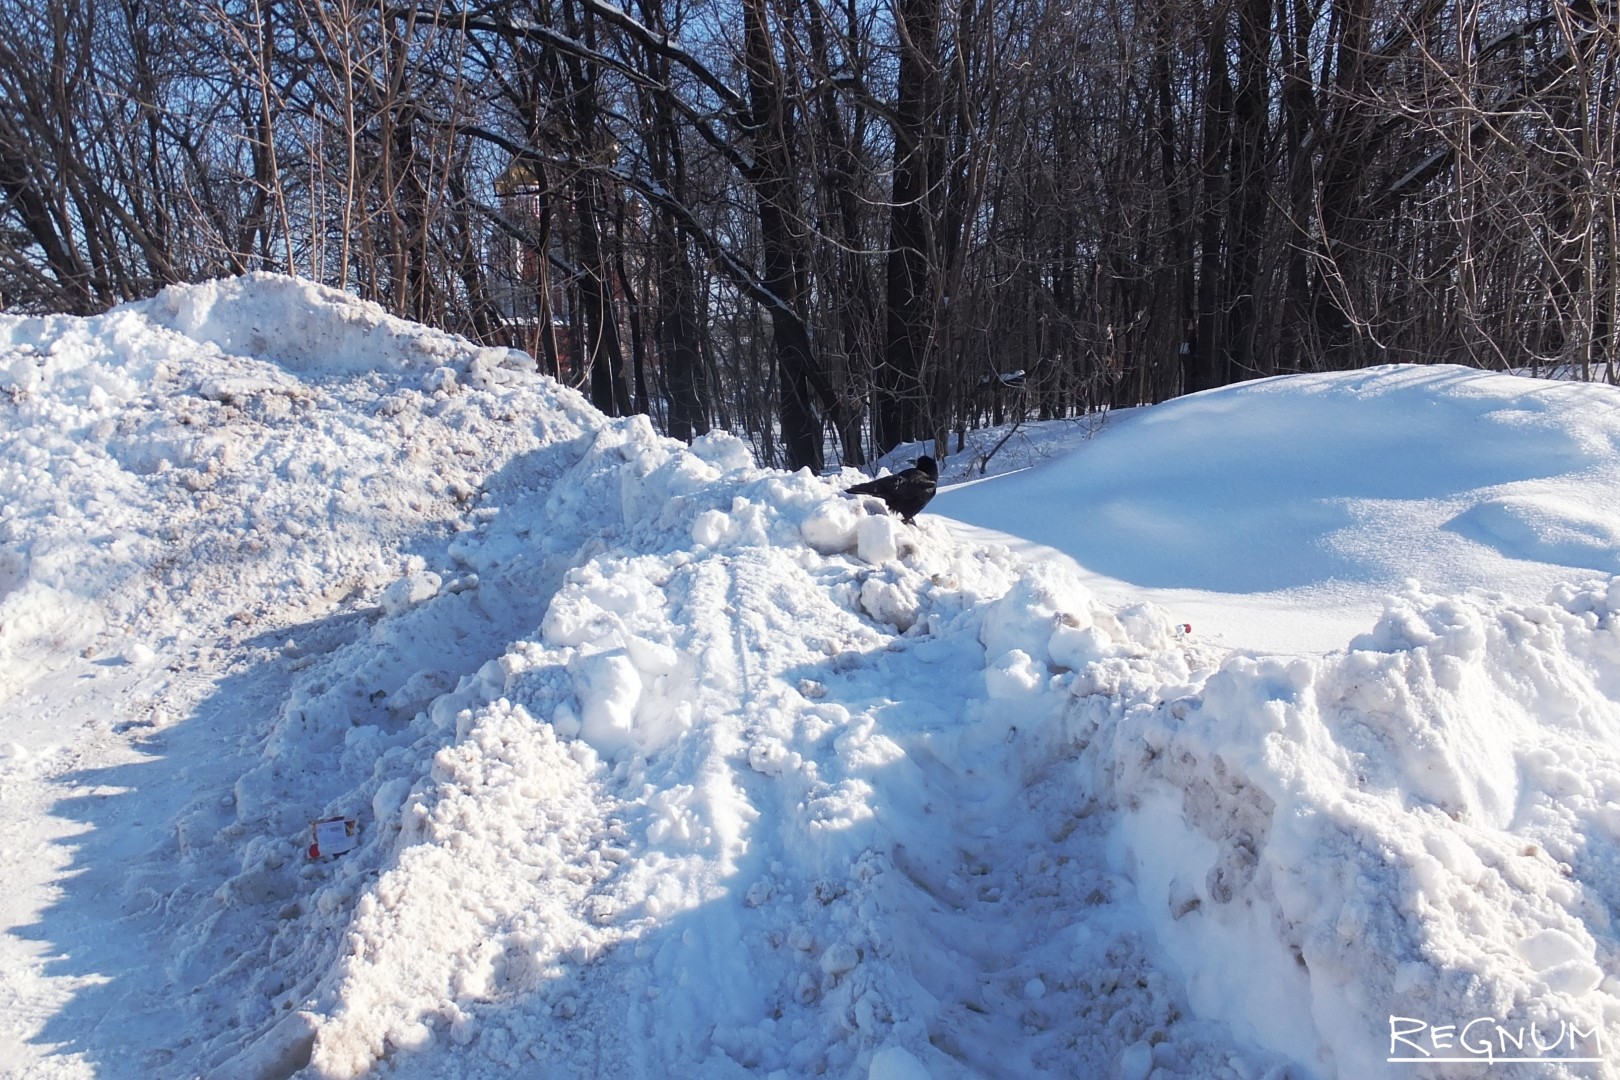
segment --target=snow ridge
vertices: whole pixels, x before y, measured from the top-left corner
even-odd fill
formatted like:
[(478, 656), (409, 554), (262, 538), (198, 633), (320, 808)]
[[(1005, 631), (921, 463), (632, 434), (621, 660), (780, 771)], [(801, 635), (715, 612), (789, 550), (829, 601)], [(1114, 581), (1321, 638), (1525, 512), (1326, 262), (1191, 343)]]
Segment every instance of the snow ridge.
[[(314, 1065), (325, 1076), (359, 1075), (381, 1057), (411, 1076), (410, 1055), (445, 1038), (496, 1076), (532, 1058), (615, 1075), (657, 1075), (673, 1060), (724, 1072), (844, 1072), (901, 1055), (939, 1073), (1110, 1066), (1123, 1046), (1187, 1029), (1184, 1058), (1215, 1055), (1152, 965), (1150, 945), (1134, 927), (1110, 928), (1085, 946), (1113, 959), (1106, 989), (1118, 1036), (1099, 1040), (1063, 934), (1075, 888), (1096, 907), (1122, 892), (1095, 827), (1056, 826), (1028, 806), (1030, 790), (1065, 805), (1077, 801), (1056, 779), (1035, 780), (1068, 750), (1042, 734), (1062, 710), (1061, 676), (1017, 647), (1130, 654), (1156, 676), (1189, 670), (1166, 620), (1140, 611), (1134, 629), (1089, 602), (1077, 585), (1019, 567), (1005, 553), (956, 547), (937, 529), (908, 530), (835, 496), (821, 480), (753, 471), (739, 442), (712, 438), (688, 453), (630, 421), (606, 430), (557, 488), (564, 501), (616, 469), (620, 499), (598, 502), (603, 550), (568, 572), (534, 640), (518, 642), (482, 673), (474, 698), (455, 713), (457, 735), (405, 806), (395, 862), (349, 931), (348, 957), (312, 1012)], [(446, 848), (471, 865), (451, 897), (416, 880), (443, 881)], [(540, 845), (567, 866), (533, 858), (535, 807), (543, 820), (569, 823)], [(595, 790), (594, 826), (578, 828), (581, 792)], [(467, 690), (432, 708), (444, 722)], [(873, 564), (862, 548), (891, 556)]]

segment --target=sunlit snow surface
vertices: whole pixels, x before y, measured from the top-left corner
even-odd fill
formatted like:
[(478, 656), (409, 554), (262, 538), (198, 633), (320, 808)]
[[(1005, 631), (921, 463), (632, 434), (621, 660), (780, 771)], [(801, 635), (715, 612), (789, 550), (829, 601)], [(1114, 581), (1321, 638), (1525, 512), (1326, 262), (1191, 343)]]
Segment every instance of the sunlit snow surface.
[[(1620, 572), (1620, 393), (1609, 387), (1525, 379), (1443, 366), (1379, 368), (1358, 372), (1267, 379), (1079, 423), (1050, 425), (1006, 446), (989, 464), (1023, 471), (955, 487), (939, 497), (934, 509), (981, 528), (1013, 534), (1013, 546), (1043, 545), (1072, 555), (1090, 587), (1114, 603), (1150, 598), (1233, 646), (1289, 652), (1340, 650), (1382, 610), (1384, 597), (1411, 581), (1448, 594), (1483, 586), (1538, 602), (1558, 583)], [(969, 453), (945, 480), (974, 475)]]
[[(989, 465), (1036, 467), (943, 492), (911, 529), (842, 489), (858, 477), (764, 472), (725, 434), (683, 448), (638, 419), (608, 421), (507, 350), (477, 348), (300, 281), (260, 276), (168, 292), (95, 319), (0, 317), (0, 1015), (0, 1071), (16, 1077), (915, 1077), (1584, 1077), (1620, 1074), (1614, 907), (1620, 900), (1620, 542), (1615, 391), (1429, 367), (1279, 379), (1015, 435)], [(309, 858), (311, 820), (354, 817), (360, 847), (337, 858)], [(1488, 1041), (1496, 1063), (1390, 1063), (1389, 1057), (1478, 1056)], [(947, 482), (975, 470), (972, 448), (945, 461)]]

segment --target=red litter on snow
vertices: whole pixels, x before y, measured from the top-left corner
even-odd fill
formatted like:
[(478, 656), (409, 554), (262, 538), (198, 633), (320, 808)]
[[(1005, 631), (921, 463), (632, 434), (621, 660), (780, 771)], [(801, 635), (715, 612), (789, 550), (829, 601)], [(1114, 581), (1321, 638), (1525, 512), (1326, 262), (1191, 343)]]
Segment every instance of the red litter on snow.
[(308, 848), (309, 859), (316, 859), (326, 856), (335, 856), (352, 850), (358, 843), (358, 825), (356, 819), (339, 816), (312, 822), (314, 840)]

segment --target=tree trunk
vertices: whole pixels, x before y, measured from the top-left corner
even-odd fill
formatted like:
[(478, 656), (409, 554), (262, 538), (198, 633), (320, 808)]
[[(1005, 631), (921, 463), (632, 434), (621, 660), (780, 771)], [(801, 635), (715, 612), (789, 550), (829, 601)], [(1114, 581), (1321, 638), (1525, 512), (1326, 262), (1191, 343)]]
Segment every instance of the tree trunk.
[(940, 0), (897, 0), (895, 11), (900, 41), (897, 98), (894, 125), (895, 146), (886, 286), (887, 300), (884, 358), (875, 376), (874, 437), (879, 454), (924, 436), (931, 423), (924, 413), (926, 368), (932, 346), (935, 288), (930, 193), (940, 178), (935, 170), (940, 83), (937, 57), (940, 27)]
[(754, 158), (750, 177), (756, 201), (764, 258), (763, 283), (775, 299), (770, 310), (778, 384), (778, 420), (789, 469), (807, 468), (819, 472), (823, 465), (821, 425), (815, 407), (819, 379), (809, 332), (797, 308), (800, 300), (799, 259), (803, 243), (803, 227), (790, 179), (790, 122), (779, 68), (774, 54), (765, 0), (744, 0), (744, 16)]

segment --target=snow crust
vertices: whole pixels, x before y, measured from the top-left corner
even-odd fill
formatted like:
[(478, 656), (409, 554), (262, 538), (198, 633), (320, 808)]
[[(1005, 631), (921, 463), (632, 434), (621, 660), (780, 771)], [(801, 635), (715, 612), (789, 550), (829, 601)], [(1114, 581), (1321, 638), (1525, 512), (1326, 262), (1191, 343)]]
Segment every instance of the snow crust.
[[(609, 420), (508, 351), (480, 349), (302, 281), (257, 275), (167, 292), (94, 319), (0, 317), (0, 870), (13, 886), (0, 903), (0, 1070), (14, 1077), (844, 1076), (883, 1080), (984, 1076), (1293, 1077), (1613, 1076), (1620, 1012), (1614, 906), (1620, 899), (1620, 590), (1611, 519), (1579, 494), (1494, 492), (1452, 530), (1533, 555), (1580, 553), (1582, 568), (1537, 598), (1409, 586), (1388, 592), (1383, 613), (1337, 650), (1272, 656), (1220, 647), (1156, 604), (1101, 602), (1071, 564), (964, 539), (931, 511), (912, 529), (839, 492), (858, 478), (757, 470), (744, 443), (719, 433), (688, 447), (656, 436), (645, 419)], [(1393, 437), (1407, 411), (1472, 418), (1465, 391), (1423, 369), (1384, 369), (1267, 389), (1278, 415), (1375, 378), (1384, 409), (1341, 411), (1347, 443)], [(1490, 1018), (1485, 1034), (1535, 1025), (1551, 1047), (1533, 1064), (1394, 1064), (1393, 1021), (1440, 1057), (1440, 1027)], [(1599, 422), (1541, 408), (1541, 385), (1484, 380), (1496, 412), (1519, 400), (1535, 446), (1595, 470), (1613, 451)], [(360, 846), (336, 859), (308, 857), (311, 820), (355, 818)], [(1217, 393), (1183, 407), (1193, 418), (1236, 407)], [(1525, 459), (1492, 444), (1506, 484)], [(1166, 520), (1194, 489), (1164, 492)], [(1401, 481), (1447, 490), (1445, 472)]]

